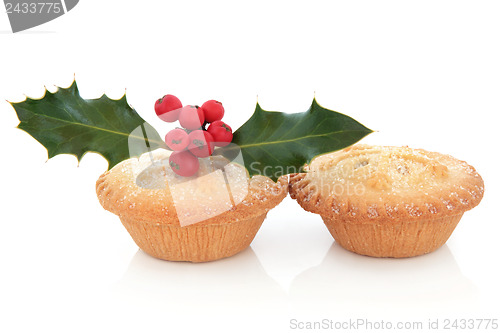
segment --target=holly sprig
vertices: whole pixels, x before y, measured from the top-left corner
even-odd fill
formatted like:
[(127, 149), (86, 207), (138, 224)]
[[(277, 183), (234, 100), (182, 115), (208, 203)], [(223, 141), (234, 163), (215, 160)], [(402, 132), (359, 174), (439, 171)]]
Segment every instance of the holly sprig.
[[(46, 91), (44, 96), (39, 99), (26, 98), (26, 100), (18, 103), (11, 103), (20, 121), (18, 127), (34, 137), (47, 149), (49, 158), (61, 154), (74, 154), (79, 161), (86, 152), (97, 152), (108, 160), (110, 168), (122, 161), (146, 151), (166, 147), (165, 141), (158, 134), (126, 101), (126, 96), (116, 100), (109, 98), (105, 95), (96, 99), (85, 99), (80, 96), (75, 80), (68, 88), (60, 88), (55, 92)], [(244, 163), (250, 175), (263, 174), (275, 180), (282, 174), (286, 174), (292, 170), (299, 170), (315, 156), (344, 148), (353, 144), (373, 131), (347, 115), (322, 107), (314, 98), (311, 105), (306, 112), (289, 114), (282, 112), (264, 110), (258, 103), (253, 114), (234, 134), (232, 141), (239, 149), (243, 157)], [(234, 145), (215, 149), (217, 153), (228, 156), (234, 153)], [(129, 150), (130, 145), (145, 148), (133, 151)]]

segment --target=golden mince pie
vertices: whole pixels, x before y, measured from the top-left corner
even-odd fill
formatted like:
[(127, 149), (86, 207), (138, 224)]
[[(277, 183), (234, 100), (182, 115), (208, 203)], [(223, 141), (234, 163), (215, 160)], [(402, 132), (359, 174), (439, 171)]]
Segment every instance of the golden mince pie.
[(306, 173), (293, 174), (290, 178), (289, 191), (292, 197), (306, 210), (320, 215), (333, 237), (342, 247), (355, 253), (377, 257), (411, 257), (431, 252), (445, 244), (465, 211), (472, 209), (482, 200), (484, 189), (483, 180), (473, 167), (448, 155), (405, 147), (396, 147), (357, 145), (346, 149), (317, 157), (306, 168)]
[(213, 156), (202, 161), (197, 174), (191, 177), (184, 177), (176, 175), (168, 163), (170, 151), (160, 149), (148, 154), (143, 155), (139, 158), (126, 159), (99, 177), (96, 188), (99, 201), (105, 209), (117, 215), (138, 246), (151, 256), (166, 260), (179, 261), (205, 262), (231, 256), (248, 247), (254, 238), (269, 210), (278, 205), (287, 194), (287, 181), (284, 176), (275, 182), (265, 176), (254, 176), (249, 179), (247, 172), (243, 167), (235, 163), (229, 163), (223, 158)]

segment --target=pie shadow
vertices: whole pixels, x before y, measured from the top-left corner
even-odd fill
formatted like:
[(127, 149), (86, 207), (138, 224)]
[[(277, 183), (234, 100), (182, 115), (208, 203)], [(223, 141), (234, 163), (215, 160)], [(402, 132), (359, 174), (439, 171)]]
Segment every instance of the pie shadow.
[(281, 306), (286, 299), (286, 293), (265, 271), (251, 247), (245, 250), (231, 257), (211, 262), (202, 263), (180, 262), (173, 262), (161, 260), (152, 257), (140, 250), (135, 254), (122, 278), (113, 287), (114, 296), (125, 302), (133, 305), (140, 304), (144, 307), (167, 313), (208, 313), (225, 309), (238, 309), (238, 311), (253, 311), (258, 308), (260, 312)]
[(320, 265), (309, 269), (298, 275), (292, 282), (289, 295), (293, 310), (299, 312), (306, 310), (312, 306), (349, 313), (369, 313), (390, 311), (394, 313), (425, 313), (432, 314), (436, 311), (470, 311), (478, 299), (478, 291), (475, 285), (463, 275), (449, 248), (445, 245), (432, 253), (412, 258), (397, 259), (391, 258), (376, 258), (359, 255), (346, 250), (334, 242)]

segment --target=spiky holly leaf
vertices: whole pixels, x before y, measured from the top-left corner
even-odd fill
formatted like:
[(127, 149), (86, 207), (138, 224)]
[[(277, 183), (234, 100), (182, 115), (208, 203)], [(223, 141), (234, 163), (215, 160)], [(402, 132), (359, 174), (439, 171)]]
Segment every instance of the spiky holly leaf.
[(129, 157), (138, 155), (143, 152), (165, 146), (164, 142), (155, 130), (139, 116), (135, 110), (128, 105), (125, 95), (117, 100), (110, 99), (105, 95), (97, 99), (83, 99), (80, 95), (75, 81), (67, 88), (59, 88), (54, 94), (46, 90), (44, 97), (37, 99), (27, 98), (24, 102), (12, 103), (20, 121), (19, 128), (25, 131), (36, 139), (47, 149), (49, 158), (61, 154), (74, 154), (79, 162), (86, 152), (95, 152), (100, 154), (108, 160), (110, 168)]
[[(253, 116), (234, 133), (233, 141), (241, 150), (245, 166), (249, 172), (250, 176), (258, 174), (267, 176), (275, 180), (281, 175), (300, 171), (303, 166), (316, 156), (348, 147), (372, 132), (372, 131), (349, 116), (324, 108), (314, 99), (311, 106), (306, 112), (291, 114), (263, 110), (258, 103)], [(230, 151), (223, 153), (230, 155)]]

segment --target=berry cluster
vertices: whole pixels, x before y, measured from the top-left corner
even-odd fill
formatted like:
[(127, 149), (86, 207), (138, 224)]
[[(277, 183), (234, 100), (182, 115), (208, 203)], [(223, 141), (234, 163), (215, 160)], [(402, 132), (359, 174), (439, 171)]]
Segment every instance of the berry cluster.
[(172, 169), (176, 174), (187, 177), (195, 174), (199, 168), (199, 163), (198, 158), (204, 158), (210, 156), (213, 152), (215, 146), (225, 147), (231, 142), (233, 136), (231, 127), (226, 124), (221, 120), (224, 114), (224, 108), (221, 103), (215, 100), (210, 100), (204, 103), (201, 107), (189, 105), (183, 107), (180, 100), (176, 97), (172, 95), (166, 95), (156, 101), (155, 106), (155, 111), (159, 118), (167, 122), (174, 122), (178, 120), (182, 128), (177, 128), (172, 130), (166, 134), (165, 139), (167, 147), (174, 151), (170, 156), (169, 163)]

